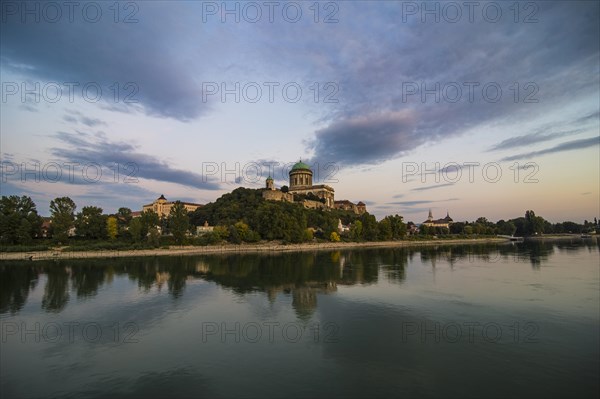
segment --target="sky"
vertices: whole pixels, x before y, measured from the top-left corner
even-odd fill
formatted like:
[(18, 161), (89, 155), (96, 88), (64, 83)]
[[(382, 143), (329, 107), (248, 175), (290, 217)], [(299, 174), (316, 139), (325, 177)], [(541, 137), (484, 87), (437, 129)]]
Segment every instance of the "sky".
[(598, 1), (468, 2), (353, 1), (241, 2), (163, 1), (27, 2), (2, 0), (1, 5), (0, 46), (0, 134), (1, 194), (32, 196), (42, 215), (49, 215), (49, 200), (69, 195), (79, 206), (101, 206), (107, 214), (123, 206), (136, 210), (163, 194), (170, 200), (209, 203), (238, 187), (261, 188), (270, 174), (278, 187), (288, 183), (287, 171), (299, 159), (313, 167), (314, 183), (333, 186), (336, 200), (363, 201), (377, 218), (399, 213), (406, 221), (423, 222), (430, 208), (435, 218), (450, 214), (455, 221), (474, 220), (482, 215), (493, 221), (523, 216), (528, 208), (552, 222), (600, 218), (600, 10)]

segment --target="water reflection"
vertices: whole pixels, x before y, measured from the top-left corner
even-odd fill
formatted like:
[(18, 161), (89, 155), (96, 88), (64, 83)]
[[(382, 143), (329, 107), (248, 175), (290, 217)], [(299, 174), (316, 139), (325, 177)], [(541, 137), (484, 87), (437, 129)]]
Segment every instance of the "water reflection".
[(188, 279), (200, 279), (218, 284), (240, 295), (253, 292), (264, 292), (272, 303), (279, 293), (291, 294), (292, 305), (300, 319), (309, 319), (317, 305), (317, 294), (328, 294), (337, 291), (338, 286), (377, 284), (379, 276), (392, 283), (401, 284), (406, 278), (406, 267), (416, 259), (435, 269), (438, 262), (443, 262), (453, 268), (460, 262), (513, 262), (528, 263), (537, 270), (558, 251), (580, 250), (586, 247), (590, 251), (599, 251), (600, 245), (598, 240), (574, 240), (563, 241), (530, 241), (523, 243), (464, 245), (446, 245), (423, 247), (304, 253), (214, 255), (209, 256), (136, 258), (126, 258), (87, 260), (70, 260), (27, 262), (3, 262), (0, 267), (0, 313), (17, 314), (26, 303), (29, 294), (37, 285), (43, 275), (46, 279), (41, 306), (46, 312), (55, 313), (64, 311), (73, 295), (78, 299), (93, 298), (104, 285), (111, 284), (115, 276), (125, 276), (136, 282), (141, 292), (148, 292), (154, 288), (160, 291), (165, 289), (175, 300), (183, 296)]

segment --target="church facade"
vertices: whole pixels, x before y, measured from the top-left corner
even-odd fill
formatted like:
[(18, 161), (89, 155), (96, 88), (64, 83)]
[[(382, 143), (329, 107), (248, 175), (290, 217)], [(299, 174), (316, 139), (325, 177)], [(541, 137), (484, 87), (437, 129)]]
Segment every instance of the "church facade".
[(422, 225), (430, 227), (438, 227), (449, 228), (450, 224), (452, 224), (454, 220), (450, 217), (448, 211), (446, 217), (441, 219), (434, 220), (432, 215), (431, 208), (428, 215), (428, 219), (422, 223)]
[(268, 200), (294, 202), (296, 197), (301, 199), (304, 206), (308, 208), (340, 209), (351, 210), (357, 213), (362, 213), (366, 212), (366, 205), (361, 202), (354, 204), (347, 200), (341, 201), (335, 201), (335, 192), (332, 187), (324, 184), (318, 185), (313, 185), (313, 173), (310, 166), (300, 161), (293, 165), (289, 173), (289, 190), (285, 192), (275, 188), (273, 179), (269, 176), (266, 181), (266, 188), (263, 192), (263, 198)]

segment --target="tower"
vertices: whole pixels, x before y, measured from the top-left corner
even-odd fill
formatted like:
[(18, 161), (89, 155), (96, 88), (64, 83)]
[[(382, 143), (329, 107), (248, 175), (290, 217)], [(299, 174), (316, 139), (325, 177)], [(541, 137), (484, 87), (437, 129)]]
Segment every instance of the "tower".
[(428, 221), (432, 221), (433, 219), (431, 208), (430, 210), (429, 208)]
[(275, 190), (274, 183), (274, 181), (271, 176), (268, 176), (267, 180), (266, 178), (266, 189), (269, 190)]
[(292, 190), (304, 187), (308, 187), (312, 186), (312, 181), (313, 173), (310, 166), (304, 163), (301, 160), (293, 166), (289, 173), (289, 186), (290, 190)]

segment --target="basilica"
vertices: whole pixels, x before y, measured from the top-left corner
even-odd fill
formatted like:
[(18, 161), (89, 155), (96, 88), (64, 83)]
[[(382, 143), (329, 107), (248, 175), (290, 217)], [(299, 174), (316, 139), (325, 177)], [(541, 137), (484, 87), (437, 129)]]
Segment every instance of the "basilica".
[(366, 212), (366, 205), (361, 202), (355, 204), (347, 200), (337, 201), (334, 200), (334, 189), (330, 186), (324, 184), (318, 185), (313, 185), (313, 173), (309, 165), (300, 161), (294, 164), (289, 173), (289, 187), (287, 192), (275, 188), (273, 179), (269, 176), (266, 181), (266, 188), (263, 192), (263, 197), (267, 200), (293, 202), (300, 200), (306, 208), (340, 209), (353, 211), (354, 213), (361, 214)]

